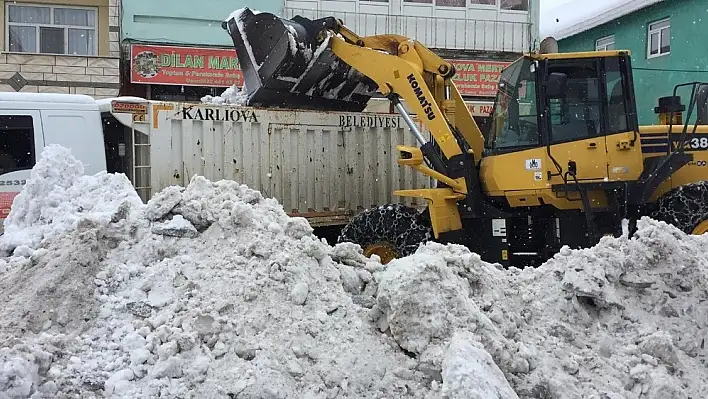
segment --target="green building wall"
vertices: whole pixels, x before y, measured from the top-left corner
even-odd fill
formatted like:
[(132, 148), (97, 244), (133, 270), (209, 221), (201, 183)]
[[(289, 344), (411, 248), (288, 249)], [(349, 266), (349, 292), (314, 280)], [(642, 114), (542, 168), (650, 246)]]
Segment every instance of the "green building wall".
[[(657, 124), (658, 119), (654, 111), (660, 97), (672, 95), (675, 84), (697, 81), (708, 82), (708, 0), (666, 0), (662, 2), (640, 10), (584, 32), (558, 41), (559, 51), (563, 52), (584, 51), (595, 51), (595, 40), (614, 34), (615, 43), (613, 48), (631, 51), (639, 124)], [(649, 23), (670, 17), (670, 53), (654, 58), (648, 58), (647, 40)], [(678, 89), (682, 102), (688, 108), (690, 88)], [(696, 115), (694, 110), (691, 119)]]
[(121, 0), (121, 40), (128, 40), (141, 42), (162, 43), (169, 45), (201, 45), (231, 48), (234, 44), (228, 34), (222, 29), (221, 24), (234, 10), (244, 7), (248, 7), (252, 9), (282, 15), (284, 4), (284, 0), (255, 0), (215, 1), (211, 0), (203, 1), (177, 0)]

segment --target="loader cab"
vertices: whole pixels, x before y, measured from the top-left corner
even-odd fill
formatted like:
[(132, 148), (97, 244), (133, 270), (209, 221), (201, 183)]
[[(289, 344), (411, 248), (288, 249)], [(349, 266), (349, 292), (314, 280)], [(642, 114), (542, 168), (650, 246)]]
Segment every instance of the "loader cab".
[(519, 151), (541, 145), (562, 143), (637, 129), (637, 122), (631, 73), (630, 58), (628, 53), (609, 51), (609, 52), (545, 54), (521, 57), (504, 69), (501, 75), (490, 127), (485, 134), (485, 146), (488, 154), (498, 154)]
[[(537, 189), (565, 183), (564, 174), (571, 169), (579, 182), (627, 181), (636, 179), (642, 171), (642, 156), (638, 146), (627, 145), (636, 141), (638, 127), (633, 88), (630, 54), (624, 50), (598, 52), (538, 54), (527, 55), (515, 61), (502, 72), (490, 127), (485, 138), (485, 157), (487, 176), (481, 176), (491, 191), (509, 191), (521, 189)], [(510, 180), (494, 169), (511, 172), (518, 168), (520, 175)]]

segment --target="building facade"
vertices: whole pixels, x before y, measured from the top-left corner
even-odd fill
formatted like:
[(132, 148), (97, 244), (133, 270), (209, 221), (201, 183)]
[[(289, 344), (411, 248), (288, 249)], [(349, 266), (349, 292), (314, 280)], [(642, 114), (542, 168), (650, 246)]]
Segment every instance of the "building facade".
[[(708, 81), (708, 42), (702, 39), (708, 24), (708, 3), (704, 0), (629, 0), (615, 9), (589, 19), (584, 23), (555, 34), (561, 52), (602, 50), (609, 49), (625, 49), (631, 52), (639, 124), (656, 124), (658, 120), (654, 110), (658, 103), (658, 97), (672, 96), (675, 85), (695, 81)], [(684, 105), (688, 106), (690, 95), (690, 88), (678, 90)]]
[[(539, 22), (540, 0), (285, 0), (284, 16), (289, 19), (298, 14), (312, 19), (330, 16), (336, 16), (359, 35), (366, 36), (381, 34), (399, 34), (416, 39), (453, 64), (457, 72), (453, 80), (466, 101), (469, 109), (479, 124), (486, 124), (491, 111), (499, 77), (502, 69), (525, 52), (536, 48), (539, 42)], [(389, 108), (388, 100), (372, 99), (368, 110), (384, 111)]]
[(520, 53), (530, 49), (538, 37), (539, 0), (285, 0), (285, 15), (288, 19), (295, 15), (301, 15), (311, 18), (318, 18), (334, 15), (362, 36), (390, 33), (412, 37), (433, 49), (476, 51), (498, 53)]
[[(248, 0), (235, 2), (204, 2), (195, 7), (193, 2), (185, 0), (170, 0), (170, 8), (159, 2), (139, 0), (122, 0), (121, 28), (122, 76), (122, 94), (159, 100), (198, 101), (205, 95), (217, 95), (234, 84), (241, 86), (243, 81), (231, 38), (220, 24), (237, 8), (246, 7), (279, 15), (283, 14), (283, 0)], [(159, 71), (155, 74), (146, 73), (136, 66), (147, 56), (159, 59)], [(195, 58), (204, 59), (204, 64), (194, 63)]]
[(0, 57), (0, 92), (69, 93), (86, 94), (99, 99), (118, 95), (120, 86), (119, 64), (120, 60), (119, 37), (120, 24), (119, 19), (120, 0), (15, 0), (2, 2), (0, 21), (3, 25), (2, 50)]
[[(217, 95), (232, 85), (242, 86), (243, 79), (230, 37), (221, 27), (221, 22), (237, 8), (247, 7), (289, 18), (299, 15), (314, 19), (334, 15), (360, 35), (402, 34), (416, 39), (456, 65), (457, 74), (454, 80), (473, 114), (480, 118), (489, 117), (501, 69), (524, 52), (536, 47), (538, 42), (539, 0), (264, 0), (260, 1), (248, 0), (235, 3), (207, 2), (195, 8), (183, 0), (175, 0), (170, 8), (140, 0), (123, 0), (121, 17), (122, 83), (121, 94), (164, 100), (198, 101), (205, 95)], [(372, 99), (368, 111), (389, 111), (390, 104), (384, 99)], [(158, 72), (147, 70), (141, 71), (139, 65), (145, 59), (158, 60)]]

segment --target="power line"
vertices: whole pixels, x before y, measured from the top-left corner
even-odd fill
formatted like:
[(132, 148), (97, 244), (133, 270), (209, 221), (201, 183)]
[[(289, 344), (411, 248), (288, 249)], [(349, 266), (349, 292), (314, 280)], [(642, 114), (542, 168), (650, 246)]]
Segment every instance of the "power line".
[(672, 72), (683, 72), (702, 73), (708, 73), (708, 70), (699, 70), (677, 69), (666, 69), (650, 68), (632, 67), (632, 69), (637, 70), (651, 71)]

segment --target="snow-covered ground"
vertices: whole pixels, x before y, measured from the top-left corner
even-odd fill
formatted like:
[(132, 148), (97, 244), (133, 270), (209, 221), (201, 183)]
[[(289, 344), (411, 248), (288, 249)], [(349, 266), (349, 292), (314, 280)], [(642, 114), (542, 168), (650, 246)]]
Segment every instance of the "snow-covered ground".
[(124, 175), (82, 176), (82, 167), (64, 148), (50, 147), (44, 151), (26, 188), (16, 199), (0, 244), (6, 255), (0, 261), (0, 398), (118, 397), (145, 398), (701, 398), (708, 390), (706, 355), (708, 237), (687, 236), (663, 223), (642, 219), (635, 237), (605, 238), (596, 247), (579, 251), (566, 250), (538, 269), (505, 270), (486, 263), (463, 247), (430, 243), (411, 256), (385, 265), (364, 257), (358, 247), (348, 244), (331, 246), (317, 239), (305, 219), (288, 217), (277, 202), (235, 182), (193, 178), (188, 188), (168, 187), (144, 206)]

